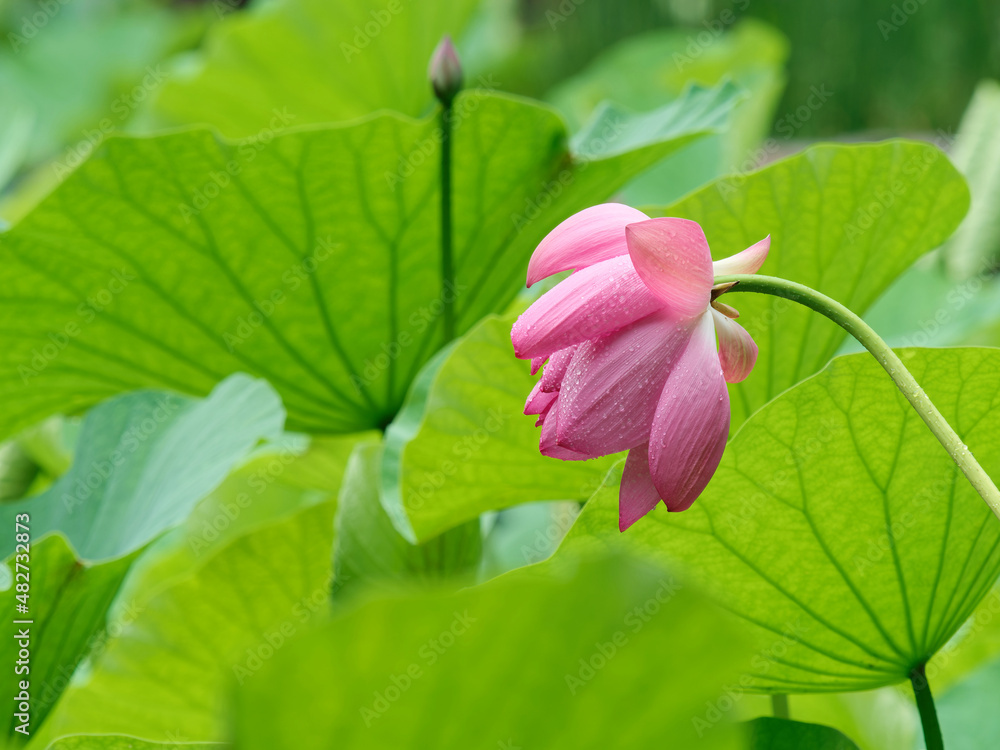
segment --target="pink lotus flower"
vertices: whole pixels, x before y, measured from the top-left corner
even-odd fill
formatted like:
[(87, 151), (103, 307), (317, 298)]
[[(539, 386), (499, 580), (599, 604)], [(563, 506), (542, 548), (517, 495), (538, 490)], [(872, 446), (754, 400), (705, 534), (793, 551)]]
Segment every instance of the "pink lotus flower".
[(769, 236), (736, 255), (713, 263), (704, 233), (696, 222), (677, 218), (650, 219), (638, 210), (620, 204), (604, 204), (581, 211), (555, 228), (536, 248), (528, 266), (527, 285), (570, 268), (576, 271), (537, 300), (513, 325), (512, 340), (517, 357), (532, 360), (533, 374), (545, 363), (543, 374), (526, 401), (525, 414), (537, 414), (541, 428), (540, 449), (544, 455), (565, 460), (582, 460), (629, 450), (620, 489), (619, 526), (622, 532), (652, 509), (662, 497), (669, 511), (686, 510), (704, 489), (719, 464), (728, 435), (730, 412), (726, 382), (739, 382), (748, 376), (757, 359), (757, 347), (748, 333), (733, 320), (739, 313), (716, 298), (725, 289), (713, 289), (715, 276), (756, 272), (766, 259), (770, 244)]

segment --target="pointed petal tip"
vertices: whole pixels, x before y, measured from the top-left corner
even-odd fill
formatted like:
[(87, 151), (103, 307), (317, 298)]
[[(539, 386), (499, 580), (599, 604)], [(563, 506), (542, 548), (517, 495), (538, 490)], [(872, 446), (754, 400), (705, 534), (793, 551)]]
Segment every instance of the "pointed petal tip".
[(754, 274), (764, 265), (770, 251), (771, 235), (769, 234), (763, 239), (736, 254), (720, 260), (713, 263), (713, 272), (716, 277), (740, 274)]
[(552, 230), (538, 245), (529, 262), (526, 278), (526, 283), (528, 287), (554, 274), (569, 270), (580, 270), (601, 261), (627, 254), (624, 231), (627, 224), (648, 219), (646, 215), (634, 208), (619, 203), (604, 203), (585, 209), (569, 217)]
[(700, 224), (690, 220), (672, 217), (664, 217), (631, 224), (625, 227), (626, 242), (632, 263), (643, 282), (666, 306), (678, 318), (691, 318), (704, 310), (710, 301), (714, 275), (709, 245)]

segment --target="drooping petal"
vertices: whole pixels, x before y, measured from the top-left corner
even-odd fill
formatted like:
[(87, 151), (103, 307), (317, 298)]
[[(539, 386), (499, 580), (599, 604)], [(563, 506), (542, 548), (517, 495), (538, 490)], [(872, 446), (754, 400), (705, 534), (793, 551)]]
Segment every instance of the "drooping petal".
[(561, 444), (574, 450), (594, 455), (605, 455), (629, 449), (647, 441), (652, 421), (663, 385), (692, 330), (691, 322), (677, 323), (662, 313), (655, 313), (618, 332), (581, 344), (569, 365), (560, 390), (560, 414), (558, 439)]
[(648, 219), (641, 211), (621, 204), (609, 203), (591, 207), (575, 214), (564, 221), (549, 233), (536, 248), (530, 260), (527, 275), (527, 283), (529, 287), (542, 279), (559, 272), (571, 269), (580, 270), (598, 262), (626, 254), (628, 250), (625, 241), (624, 228), (627, 224)]
[(719, 312), (713, 309), (712, 314), (718, 336), (719, 358), (726, 382), (734, 383), (740, 382), (748, 376), (754, 367), (758, 354), (758, 347), (748, 332), (738, 323)]
[(542, 388), (542, 383), (538, 380), (526, 400), (524, 411), (524, 415), (542, 414), (548, 409), (556, 398), (558, 394), (557, 392), (545, 392)]
[(714, 276), (718, 277), (739, 274), (752, 274), (757, 272), (766, 260), (770, 247), (770, 234), (762, 240), (736, 254), (720, 260), (713, 263)]
[(651, 511), (660, 501), (660, 497), (652, 480), (648, 460), (648, 444), (644, 443), (630, 450), (626, 461), (619, 491), (619, 530), (623, 532), (639, 519)]
[(730, 421), (730, 408), (728, 394), (715, 344), (712, 315), (704, 314), (680, 355), (664, 387), (653, 419), (649, 445), (650, 469), (654, 485), (670, 511), (686, 510), (702, 492), (717, 468), (725, 447)]
[(566, 371), (573, 356), (579, 345), (574, 345), (553, 354), (546, 365), (539, 383), (542, 391), (549, 392), (553, 392), (558, 391)]
[(628, 225), (625, 231), (630, 256), (638, 274), (647, 287), (657, 295), (677, 319), (693, 318), (708, 307), (714, 277), (709, 246), (701, 227), (694, 221), (676, 218), (659, 218)]
[(542, 416), (540, 440), (539, 447), (543, 455), (564, 460), (586, 460), (597, 456), (575, 451), (561, 444), (557, 440), (559, 417), (559, 402), (557, 397)]
[(533, 303), (517, 320), (512, 329), (511, 336), (516, 355), (523, 359), (549, 355), (561, 349), (622, 328), (662, 307), (663, 303), (645, 286), (632, 266), (628, 255), (598, 263), (570, 276)]
[(540, 356), (531, 359), (531, 375), (535, 375), (541, 368), (547, 360), (547, 356)]

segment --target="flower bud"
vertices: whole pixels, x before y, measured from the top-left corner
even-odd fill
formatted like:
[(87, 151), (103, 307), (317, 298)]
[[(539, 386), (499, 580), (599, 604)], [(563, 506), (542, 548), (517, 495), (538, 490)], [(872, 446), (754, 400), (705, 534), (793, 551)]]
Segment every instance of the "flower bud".
[(439, 43), (434, 52), (429, 63), (428, 74), (436, 96), (446, 107), (450, 105), (462, 86), (462, 69), (457, 53), (450, 37), (446, 35)]

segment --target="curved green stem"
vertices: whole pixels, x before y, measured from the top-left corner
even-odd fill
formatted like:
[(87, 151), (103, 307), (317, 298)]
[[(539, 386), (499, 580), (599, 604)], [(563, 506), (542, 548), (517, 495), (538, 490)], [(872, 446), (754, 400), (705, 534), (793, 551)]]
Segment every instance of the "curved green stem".
[(927, 750), (944, 750), (944, 744), (933, 698), (925, 672), (925, 665), (921, 664), (909, 673), (920, 717)]
[(860, 317), (838, 302), (806, 286), (780, 278), (757, 275), (733, 275), (715, 278), (715, 284), (735, 284), (728, 292), (744, 292), (768, 294), (794, 301), (824, 315), (842, 327), (855, 338), (874, 356), (962, 471), (968, 480), (998, 518), (1000, 518), (1000, 491), (944, 417), (937, 409), (893, 350)]

